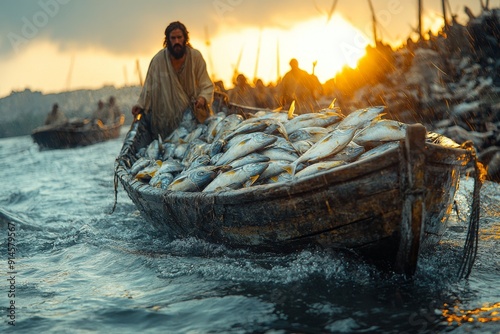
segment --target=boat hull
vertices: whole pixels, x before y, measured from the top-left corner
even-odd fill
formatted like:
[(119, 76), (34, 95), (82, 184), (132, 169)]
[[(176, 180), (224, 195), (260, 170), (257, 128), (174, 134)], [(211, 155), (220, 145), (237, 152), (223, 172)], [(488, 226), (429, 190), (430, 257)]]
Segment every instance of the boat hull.
[(380, 259), (397, 265), (401, 271), (414, 272), (421, 244), (425, 247), (435, 244), (445, 229), (447, 217), (451, 210), (461, 171), (470, 159), (470, 153), (465, 149), (446, 147), (421, 141), (416, 145), (418, 153), (408, 150), (408, 141), (402, 141), (399, 146), (378, 156), (346, 165), (327, 172), (284, 184), (261, 185), (235, 190), (216, 193), (167, 191), (149, 186), (133, 178), (128, 172), (136, 151), (151, 140), (139, 124), (134, 124), (136, 135), (132, 141), (126, 142), (116, 163), (116, 175), (132, 200), (144, 217), (171, 238), (194, 237), (236, 248), (243, 248), (255, 251), (289, 252), (311, 247), (348, 250), (375, 259)]
[(124, 117), (121, 117), (118, 123), (110, 126), (96, 126), (90, 127), (80, 123), (78, 124), (70, 124), (55, 128), (46, 126), (35, 129), (32, 133), (31, 136), (35, 143), (39, 145), (40, 149), (64, 149), (90, 145), (119, 137), (121, 128), (124, 122)]

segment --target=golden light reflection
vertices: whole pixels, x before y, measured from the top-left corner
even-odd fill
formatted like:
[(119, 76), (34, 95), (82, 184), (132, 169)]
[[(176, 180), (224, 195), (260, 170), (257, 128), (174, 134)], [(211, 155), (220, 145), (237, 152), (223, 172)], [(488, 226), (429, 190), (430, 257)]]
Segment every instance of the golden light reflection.
[(500, 240), (500, 226), (492, 226), (491, 228), (483, 229), (481, 229), (481, 233), (480, 236), (481, 240)]
[(465, 323), (471, 323), (478, 322), (482, 323), (493, 322), (500, 322), (500, 302), (498, 302), (490, 305), (486, 304), (479, 308), (470, 310), (463, 310), (457, 305), (452, 306), (444, 303), (444, 309), (442, 310), (442, 314), (450, 326), (451, 325), (456, 324), (461, 325)]

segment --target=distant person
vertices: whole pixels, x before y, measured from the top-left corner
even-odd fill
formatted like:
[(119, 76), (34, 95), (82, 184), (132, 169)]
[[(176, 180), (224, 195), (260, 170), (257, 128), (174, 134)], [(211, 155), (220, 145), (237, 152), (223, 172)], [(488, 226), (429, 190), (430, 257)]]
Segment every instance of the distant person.
[(150, 120), (151, 129), (153, 136), (160, 134), (164, 139), (179, 126), (185, 110), (191, 107), (198, 122), (203, 123), (208, 116), (212, 114), (211, 107), (214, 91), (214, 86), (208, 74), (205, 61), (201, 53), (190, 45), (188, 31), (184, 24), (177, 21), (169, 24), (165, 31), (164, 48), (155, 55), (150, 63), (143, 89), (136, 104), (132, 109), (132, 114), (136, 115), (143, 111)]
[(255, 97), (256, 107), (263, 108), (268, 108), (272, 109), (275, 105), (271, 90), (270, 88), (266, 87), (261, 79), (257, 79), (255, 83), (254, 93)]
[(51, 125), (55, 126), (64, 124), (68, 121), (67, 118), (62, 111), (59, 110), (59, 106), (56, 102), (55, 104), (53, 104), (52, 110), (47, 116), (45, 121), (45, 125)]
[(109, 113), (109, 109), (105, 107), (105, 105), (103, 101), (99, 99), (97, 109), (93, 112), (92, 117), (93, 122), (95, 123), (99, 121), (103, 124), (106, 124), (110, 118)]
[(108, 107), (108, 116), (109, 118), (107, 124), (114, 124), (118, 122), (118, 120), (122, 114), (121, 110), (117, 104), (116, 103), (116, 99), (114, 96), (110, 96), (108, 102), (107, 109)]
[(296, 58), (291, 59), (289, 64), (291, 68), (290, 71), (285, 74), (281, 82), (280, 93), (280, 102), (284, 109), (288, 109), (293, 101), (295, 101), (295, 113), (299, 114), (304, 113), (314, 112), (317, 105), (314, 94), (315, 94), (315, 86), (313, 78), (309, 73), (299, 68), (299, 64)]
[(236, 78), (236, 83), (235, 81), (234, 86), (228, 93), (230, 102), (241, 105), (255, 107), (256, 105), (254, 94), (252, 87), (248, 83), (247, 78), (242, 74), (238, 74)]

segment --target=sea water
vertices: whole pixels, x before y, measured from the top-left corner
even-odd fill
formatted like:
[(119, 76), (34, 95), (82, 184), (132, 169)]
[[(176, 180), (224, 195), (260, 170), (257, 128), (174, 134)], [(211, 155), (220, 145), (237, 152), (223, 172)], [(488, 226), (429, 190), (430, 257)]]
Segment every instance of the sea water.
[(231, 250), (196, 239), (170, 240), (157, 231), (143, 218), (119, 184), (116, 209), (111, 215), (115, 195), (113, 177), (115, 159), (120, 150), (125, 131), (119, 139), (75, 149), (40, 151), (29, 136), (0, 139), (0, 168), (2, 176), (0, 190), (0, 270), (2, 277), (0, 288), (1, 321), (0, 332), (33, 333), (437, 333), (500, 333), (500, 185), (488, 182), (482, 188), (479, 251), (471, 274), (468, 280), (457, 280), (467, 226), (473, 182), (463, 177), (456, 197), (457, 209), (451, 215), (446, 235), (436, 248), (421, 255), (416, 275), (410, 281), (397, 274), (383, 272), (360, 259), (332, 251), (309, 250), (286, 255), (262, 254)]

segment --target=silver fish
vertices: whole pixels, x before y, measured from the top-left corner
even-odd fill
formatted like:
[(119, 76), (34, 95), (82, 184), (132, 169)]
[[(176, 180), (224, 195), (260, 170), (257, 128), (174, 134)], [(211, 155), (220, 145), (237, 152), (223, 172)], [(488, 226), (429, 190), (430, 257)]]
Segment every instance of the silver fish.
[(203, 166), (187, 171), (184, 173), (177, 176), (167, 188), (167, 190), (173, 191), (177, 191), (192, 192), (200, 191), (216, 177), (217, 173), (220, 168), (213, 166)]
[[(220, 174), (202, 190), (204, 192), (221, 191), (229, 188), (232, 189), (238, 189), (242, 187), (246, 183), (250, 185), (254, 183), (258, 178), (261, 173), (267, 168), (269, 162), (262, 162), (258, 163), (253, 163), (247, 164), (235, 169), (230, 170)], [(247, 183), (248, 180), (251, 183)]]
[(227, 116), (216, 126), (215, 133), (213, 140), (216, 140), (220, 138), (223, 138), (239, 125), (244, 119), (242, 115), (236, 114), (232, 114)]
[(158, 160), (143, 169), (138, 172), (135, 176), (136, 179), (144, 181), (148, 181), (153, 177), (154, 177), (156, 173), (160, 168), (162, 164), (162, 160)]
[(189, 143), (190, 142), (194, 141), (195, 139), (199, 139), (205, 133), (207, 129), (207, 126), (202, 124), (199, 124), (196, 128), (189, 133), (184, 139), (184, 141)]
[(189, 167), (190, 169), (199, 167), (200, 166), (206, 166), (210, 164), (210, 158), (208, 155), (204, 154), (200, 155), (193, 160)]
[(342, 120), (343, 115), (336, 112), (330, 113), (315, 113), (303, 114), (296, 117), (285, 124), (286, 132), (290, 135), (295, 131), (302, 128), (311, 127), (325, 127), (338, 122)]
[(268, 135), (261, 132), (258, 132), (249, 134), (249, 136), (244, 138), (225, 152), (216, 163), (217, 166), (228, 164), (233, 161), (250, 153), (258, 151), (267, 146), (273, 143), (277, 140), (277, 136)]
[(359, 156), (365, 152), (365, 148), (364, 147), (359, 145), (352, 141), (344, 148), (344, 149), (334, 155), (330, 157), (326, 158), (326, 160), (331, 161), (342, 161), (349, 162), (354, 160), (359, 157)]
[(267, 156), (271, 160), (285, 160), (291, 162), (296, 161), (299, 157), (298, 153), (292, 152), (291, 152), (282, 148), (276, 147), (269, 147), (258, 152), (261, 154)]
[(248, 119), (248, 120), (243, 121), (239, 124), (237, 126), (234, 130), (224, 136), (223, 138), (226, 142), (230, 140), (234, 137), (238, 135), (243, 134), (255, 132), (261, 132), (268, 127), (268, 122), (265, 121), (267, 120), (252, 119)]
[(289, 139), (291, 142), (295, 142), (303, 140), (309, 140), (313, 142), (317, 142), (318, 141), (327, 135), (329, 132), (326, 128), (322, 127), (307, 127), (305, 128), (299, 129), (295, 131), (289, 135)]
[(145, 168), (154, 162), (153, 160), (145, 158), (146, 157), (142, 157), (140, 158), (134, 162), (130, 169), (130, 174), (135, 176), (139, 171)]
[(269, 148), (275, 148), (284, 150), (289, 152), (293, 154), (297, 154), (297, 152), (295, 148), (290, 141), (289, 141), (282, 137), (277, 136), (277, 139), (273, 144), (269, 145), (268, 149)]
[(179, 173), (185, 169), (185, 166), (182, 164), (177, 160), (172, 159), (168, 159), (168, 160), (163, 161), (161, 166), (158, 171), (159, 174), (168, 173), (175, 174)]
[(277, 176), (279, 174), (280, 174), (286, 170), (286, 168), (290, 166), (290, 161), (286, 160), (270, 160), (268, 166), (265, 171), (261, 174), (257, 182), (260, 183), (264, 182), (266, 179)]
[(393, 142), (387, 142), (383, 144), (369, 150), (359, 156), (357, 160), (358, 161), (372, 157), (383, 153), (392, 149), (394, 149), (400, 146), (400, 143), (396, 141), (391, 141)]
[(294, 147), (297, 153), (300, 155), (304, 154), (307, 150), (308, 150), (315, 144), (311, 141), (307, 140), (302, 140), (295, 142), (292, 144)]
[(207, 119), (208, 124), (207, 127), (206, 136), (206, 140), (209, 144), (210, 143), (212, 142), (217, 132), (216, 133), (216, 128), (221, 121), (227, 116), (224, 112), (219, 112), (215, 115), (211, 116)]
[(170, 185), (174, 178), (174, 176), (170, 173), (157, 173), (149, 182), (150, 185), (154, 187), (165, 189)]
[(160, 142), (158, 139), (156, 139), (152, 141), (148, 146), (145, 153), (145, 157), (150, 159), (155, 160), (160, 159), (161, 157), (160, 147), (162, 147), (160, 144), (161, 140)]
[(404, 139), (406, 135), (407, 124), (403, 123), (393, 120), (379, 120), (357, 133), (353, 139), (357, 144), (362, 145), (366, 145), (375, 142), (400, 141)]
[(187, 144), (186, 152), (184, 153), (184, 157), (182, 161), (183, 165), (189, 166), (196, 158), (204, 153), (208, 144), (204, 141), (198, 138)]
[(308, 166), (303, 169), (294, 175), (298, 178), (302, 178), (316, 174), (321, 172), (328, 171), (336, 167), (343, 165), (347, 164), (346, 163), (345, 161), (321, 161)]
[(367, 126), (373, 121), (382, 116), (382, 111), (386, 108), (383, 106), (376, 107), (371, 107), (357, 110), (347, 115), (338, 125), (337, 129), (342, 128), (340, 129), (354, 127), (357, 129), (360, 129)]
[(183, 139), (188, 135), (189, 135), (190, 131), (183, 127), (178, 127), (163, 141), (173, 143), (175, 144), (180, 143), (184, 141)]
[(259, 153), (254, 152), (235, 160), (228, 164), (232, 169), (235, 169), (242, 166), (250, 163), (267, 162), (271, 159), (270, 158), (266, 156)]
[(266, 179), (264, 182), (264, 184), (272, 184), (279, 183), (290, 182), (294, 181), (294, 177), (292, 175), (290, 171), (286, 170), (276, 175)]
[(163, 151), (162, 160), (168, 160), (168, 159), (173, 157), (175, 152), (176, 147), (177, 145), (173, 143), (167, 142), (161, 144), (163, 148), (162, 151)]
[(181, 143), (176, 146), (173, 157), (180, 160), (184, 159), (188, 146), (188, 144), (186, 143)]
[(355, 133), (356, 129), (354, 128), (347, 128), (345, 129), (338, 129), (326, 136), (321, 140), (316, 143), (306, 152), (299, 157), (294, 164), (296, 165), (302, 162), (315, 162), (326, 158), (335, 154), (339, 152), (347, 146), (352, 139)]
[(220, 139), (214, 141), (206, 146), (205, 147), (204, 154), (208, 155), (208, 156), (212, 157), (217, 154), (221, 152), (223, 148), (226, 143), (224, 140)]

